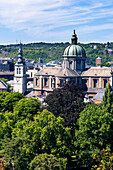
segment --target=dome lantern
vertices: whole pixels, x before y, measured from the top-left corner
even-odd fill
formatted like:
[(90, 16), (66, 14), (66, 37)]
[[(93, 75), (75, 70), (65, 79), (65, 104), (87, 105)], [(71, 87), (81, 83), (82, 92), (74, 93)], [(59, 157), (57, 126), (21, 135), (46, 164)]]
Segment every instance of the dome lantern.
[(76, 34), (75, 31), (75, 29), (71, 39), (72, 43), (72, 45), (77, 45), (77, 39), (78, 39)]

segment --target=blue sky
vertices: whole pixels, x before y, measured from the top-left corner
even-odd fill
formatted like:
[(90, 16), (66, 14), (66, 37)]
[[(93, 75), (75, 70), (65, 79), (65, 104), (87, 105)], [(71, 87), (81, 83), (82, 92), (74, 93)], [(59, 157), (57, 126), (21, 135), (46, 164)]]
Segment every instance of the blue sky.
[(87, 0), (89, 1), (83, 0), (4, 0), (0, 2), (0, 44), (9, 44), (18, 42), (22, 41), (22, 43), (39, 42), (70, 42), (71, 36), (74, 28), (75, 29), (78, 37), (78, 41), (83, 43), (96, 42), (109, 42), (113, 41), (113, 0)]

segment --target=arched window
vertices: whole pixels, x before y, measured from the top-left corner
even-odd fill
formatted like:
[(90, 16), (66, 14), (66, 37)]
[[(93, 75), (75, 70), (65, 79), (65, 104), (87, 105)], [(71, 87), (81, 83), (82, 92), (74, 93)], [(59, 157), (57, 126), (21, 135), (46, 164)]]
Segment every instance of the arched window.
[(38, 86), (38, 78), (36, 78), (36, 86)]
[(44, 78), (44, 86), (48, 86), (48, 78)]
[(21, 74), (21, 68), (19, 68), (19, 74)]
[(106, 79), (102, 80), (104, 81), (104, 87), (105, 89), (108, 82), (108, 80)]
[(72, 69), (72, 62), (73, 61), (69, 62), (69, 68)]
[(31, 71), (31, 73), (31, 78), (33, 75)]
[(18, 73), (18, 67), (17, 69), (17, 75)]
[(93, 79), (93, 88), (97, 88), (98, 86), (98, 79)]

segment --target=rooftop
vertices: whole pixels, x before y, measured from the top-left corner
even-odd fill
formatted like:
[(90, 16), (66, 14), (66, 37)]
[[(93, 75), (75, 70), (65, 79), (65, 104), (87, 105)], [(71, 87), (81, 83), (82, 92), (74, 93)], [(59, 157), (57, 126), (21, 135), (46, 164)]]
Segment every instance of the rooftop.
[(111, 76), (110, 72), (111, 74), (111, 67), (92, 67), (82, 73), (81, 76), (86, 76), (93, 77), (91, 76), (96, 77), (110, 77)]
[(78, 76), (80, 75), (76, 72), (68, 68), (64, 69), (62, 68), (64, 67), (45, 67), (34, 75), (37, 75), (35, 76), (42, 75), (48, 75), (62, 77), (71, 77)]

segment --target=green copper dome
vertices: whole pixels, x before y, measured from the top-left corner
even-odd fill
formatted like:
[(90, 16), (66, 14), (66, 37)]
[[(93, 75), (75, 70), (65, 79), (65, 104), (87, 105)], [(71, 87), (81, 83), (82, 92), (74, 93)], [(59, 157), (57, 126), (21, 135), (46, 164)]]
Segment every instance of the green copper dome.
[(77, 36), (75, 32), (75, 29), (71, 39), (72, 43), (72, 45), (69, 45), (65, 50), (63, 55), (64, 57), (67, 56), (71, 56), (69, 57), (73, 56), (77, 57), (81, 57), (85, 58), (86, 56), (86, 54), (84, 48), (79, 45), (77, 45)]
[(64, 52), (63, 56), (71, 56), (82, 57), (86, 57), (86, 54), (84, 48), (78, 45), (71, 45), (67, 47)]

